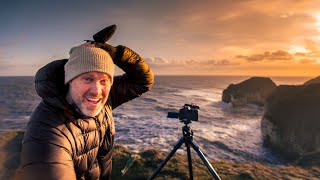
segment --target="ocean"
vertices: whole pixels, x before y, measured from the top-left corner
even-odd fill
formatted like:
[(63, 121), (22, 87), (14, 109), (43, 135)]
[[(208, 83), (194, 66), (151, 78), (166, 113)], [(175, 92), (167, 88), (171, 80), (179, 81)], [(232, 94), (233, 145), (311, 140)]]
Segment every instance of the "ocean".
[[(250, 105), (234, 108), (230, 105), (221, 101), (222, 91), (231, 83), (238, 83), (250, 77), (224, 76), (156, 76), (154, 85), (152, 90), (135, 99), (116, 108), (113, 113), (116, 127), (116, 144), (120, 144), (132, 151), (137, 152), (152, 148), (164, 151), (169, 153), (173, 148), (174, 144), (179, 140), (182, 135), (182, 128), (184, 124), (177, 119), (171, 119), (167, 118), (167, 112), (178, 112), (181, 107), (186, 103), (192, 103), (200, 107), (199, 118), (198, 122), (192, 121), (190, 126), (194, 133), (194, 139), (208, 159), (213, 160), (227, 160), (240, 163), (249, 162), (257, 162), (275, 165), (280, 165), (286, 163), (281, 157), (267, 148), (263, 147), (260, 124), (263, 113), (263, 108), (254, 105)], [(24, 129), (33, 110), (41, 100), (35, 92), (34, 85), (34, 77), (0, 77), (0, 135), (6, 132)], [(310, 79), (307, 77), (270, 77), (277, 85), (284, 84), (296, 85), (301, 84)], [(176, 152), (181, 153), (186, 153), (184, 145)], [(192, 156), (196, 157), (195, 151), (192, 150)]]

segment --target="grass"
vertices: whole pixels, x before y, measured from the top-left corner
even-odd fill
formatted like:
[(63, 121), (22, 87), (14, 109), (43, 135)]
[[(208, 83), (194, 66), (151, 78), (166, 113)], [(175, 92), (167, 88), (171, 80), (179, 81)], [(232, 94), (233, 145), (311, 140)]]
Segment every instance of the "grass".
[[(272, 166), (254, 162), (250, 163), (240, 164), (228, 161), (211, 161), (212, 165), (219, 175), (221, 179), (239, 180), (246, 179), (320, 179), (320, 166), (303, 167), (290, 165), (288, 166)], [(132, 153), (122, 146), (116, 146), (114, 150), (112, 179), (146, 179), (151, 176), (153, 172), (160, 164), (164, 160), (168, 153), (160, 152), (156, 150), (149, 150), (139, 153), (141, 157), (127, 172), (123, 177), (120, 171), (124, 168), (127, 160)], [(187, 157), (176, 153), (169, 161), (155, 179), (189, 179), (189, 174)], [(196, 156), (192, 158), (194, 179), (199, 179), (203, 180), (208, 179), (213, 179), (212, 176), (204, 165), (200, 158)]]
[[(320, 168), (317, 164), (312, 166), (300, 166), (292, 165), (272, 166), (255, 162), (242, 164), (229, 161), (210, 161), (212, 165), (219, 175), (223, 180), (264, 179), (311, 179), (320, 179)], [(136, 160), (132, 167), (129, 168), (126, 174), (122, 176), (121, 171), (125, 166), (131, 155), (136, 153), (128, 151), (124, 146), (115, 146), (114, 148), (112, 178), (110, 179), (117, 180), (127, 180), (146, 179), (152, 175), (153, 173), (168, 154), (167, 152), (162, 152), (152, 149), (138, 153), (141, 158)], [(20, 161), (21, 143), (23, 132), (10, 132), (0, 136), (0, 179), (13, 179), (15, 172), (17, 169)], [(168, 179), (178, 179), (180, 180), (189, 179), (189, 174), (187, 157), (176, 153), (169, 161), (155, 179), (163, 180)], [(204, 180), (213, 178), (198, 156), (193, 156), (192, 158), (194, 179)]]

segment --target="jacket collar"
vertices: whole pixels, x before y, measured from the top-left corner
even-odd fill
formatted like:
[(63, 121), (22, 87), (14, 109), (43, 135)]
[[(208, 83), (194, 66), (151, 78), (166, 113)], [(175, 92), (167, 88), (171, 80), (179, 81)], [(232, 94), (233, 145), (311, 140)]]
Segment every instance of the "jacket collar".
[[(68, 109), (72, 106), (67, 103), (66, 98), (65, 98), (68, 91), (68, 85), (64, 85), (64, 67), (65, 63), (69, 60), (65, 59), (62, 59), (64, 60), (57, 60), (50, 63), (39, 69), (35, 77), (35, 88), (37, 93), (43, 100), (46, 104), (52, 107), (59, 109)], [(75, 108), (70, 108), (73, 109)]]

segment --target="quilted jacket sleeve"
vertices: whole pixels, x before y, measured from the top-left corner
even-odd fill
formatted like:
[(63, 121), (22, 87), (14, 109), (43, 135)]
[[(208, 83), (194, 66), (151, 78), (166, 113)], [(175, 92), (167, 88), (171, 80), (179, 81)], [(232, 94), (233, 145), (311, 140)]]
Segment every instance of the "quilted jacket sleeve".
[[(154, 74), (144, 60), (136, 53), (130, 49), (126, 47), (122, 46), (117, 46), (117, 52), (119, 48), (122, 58), (115, 58), (114, 63), (126, 73), (121, 76), (114, 77), (114, 82), (110, 92), (108, 101), (111, 105), (113, 109), (122, 104), (133, 99), (150, 90), (154, 82)], [(98, 153), (98, 159), (101, 169), (101, 174), (100, 179), (108, 179), (111, 173), (112, 155), (113, 142), (114, 138), (113, 133), (109, 132), (106, 135), (103, 143)]]
[(121, 52), (121, 57), (114, 60), (114, 63), (126, 73), (122, 75), (114, 77), (114, 82), (109, 95), (109, 101), (113, 109), (120, 105), (137, 97), (142, 95), (141, 94), (150, 90), (154, 82), (154, 75), (153, 73), (145, 61), (136, 53), (130, 49), (124, 46), (118, 46), (116, 50)]
[[(68, 139), (57, 126), (55, 127), (49, 122), (47, 123), (38, 121), (34, 121), (29, 123), (26, 130), (22, 144), (21, 161), (20, 167), (17, 173), (16, 179), (31, 180), (56, 179), (71, 180), (76, 179), (76, 176), (73, 163), (71, 151), (71, 146)], [(32, 116), (38, 116), (41, 115), (37, 113)]]

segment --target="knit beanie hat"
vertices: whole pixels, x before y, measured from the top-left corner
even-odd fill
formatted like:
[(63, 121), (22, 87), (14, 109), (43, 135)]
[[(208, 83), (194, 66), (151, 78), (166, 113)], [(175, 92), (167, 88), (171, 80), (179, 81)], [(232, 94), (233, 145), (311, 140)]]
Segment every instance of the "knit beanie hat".
[(113, 82), (114, 68), (114, 64), (112, 59), (108, 53), (104, 50), (99, 48), (93, 47), (81, 46), (77, 46), (72, 48), (71, 48), (69, 52), (70, 56), (68, 61), (65, 65), (64, 67), (65, 73), (65, 84), (66, 84), (71, 80), (80, 75), (84, 73), (95, 71), (102, 72), (108, 74), (111, 78), (111, 83)]

